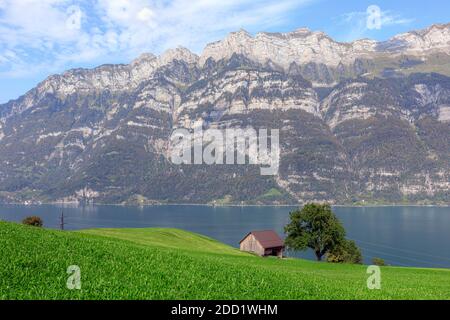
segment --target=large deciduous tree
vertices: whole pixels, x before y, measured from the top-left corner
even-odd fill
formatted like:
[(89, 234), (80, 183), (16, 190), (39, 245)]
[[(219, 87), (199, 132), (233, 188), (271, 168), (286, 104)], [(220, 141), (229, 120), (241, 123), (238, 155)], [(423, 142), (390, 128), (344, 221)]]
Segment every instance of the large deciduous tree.
[(285, 228), (285, 233), (287, 234), (286, 245), (289, 249), (302, 251), (311, 248), (314, 252), (318, 261), (321, 261), (324, 255), (341, 245), (345, 240), (345, 231), (342, 225), (331, 209), (330, 205), (326, 204), (312, 204), (305, 205), (302, 209), (290, 213), (290, 222)]

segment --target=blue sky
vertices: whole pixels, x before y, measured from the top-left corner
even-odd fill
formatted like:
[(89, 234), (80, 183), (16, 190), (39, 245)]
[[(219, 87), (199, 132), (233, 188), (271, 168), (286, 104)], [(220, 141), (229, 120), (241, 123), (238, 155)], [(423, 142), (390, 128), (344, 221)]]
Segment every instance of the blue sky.
[[(91, 67), (106, 63), (127, 63), (144, 52), (160, 53), (171, 47), (184, 46), (199, 54), (207, 43), (221, 39), (228, 33), (242, 28), (252, 33), (261, 31), (286, 32), (302, 27), (323, 31), (339, 41), (350, 41), (360, 38), (384, 40), (398, 33), (424, 28), (432, 24), (450, 22), (450, 0), (411, 1), (363, 0), (215, 0), (4, 0), (0, 0), (0, 103), (16, 98), (50, 75), (75, 67)], [(373, 5), (377, 6), (380, 10), (377, 28), (367, 28), (368, 8)]]

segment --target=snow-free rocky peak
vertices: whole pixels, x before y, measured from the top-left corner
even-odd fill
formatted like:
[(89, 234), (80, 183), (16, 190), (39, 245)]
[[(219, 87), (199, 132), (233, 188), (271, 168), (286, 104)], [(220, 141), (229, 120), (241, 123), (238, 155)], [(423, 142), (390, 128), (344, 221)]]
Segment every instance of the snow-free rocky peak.
[(342, 63), (347, 64), (353, 63), (356, 59), (369, 57), (377, 54), (388, 53), (421, 55), (431, 50), (439, 52), (450, 53), (450, 24), (445, 25), (434, 25), (424, 30), (410, 32), (396, 36), (387, 41), (377, 42), (373, 40), (363, 39), (348, 43), (337, 42), (323, 32), (313, 32), (308, 29), (303, 28), (287, 33), (258, 33), (254, 37), (247, 32), (242, 30), (229, 35), (223, 40), (208, 45), (201, 56), (200, 63), (204, 63), (208, 58), (212, 58), (216, 61), (232, 57), (233, 53), (242, 54), (262, 64), (269, 60), (287, 69), (292, 62), (299, 64), (316, 63), (322, 63), (328, 66), (337, 66)]

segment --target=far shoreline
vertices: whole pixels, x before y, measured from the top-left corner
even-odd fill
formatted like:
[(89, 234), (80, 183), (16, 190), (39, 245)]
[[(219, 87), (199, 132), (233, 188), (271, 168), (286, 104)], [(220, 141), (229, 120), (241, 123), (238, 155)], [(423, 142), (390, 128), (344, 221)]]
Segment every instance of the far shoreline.
[[(255, 207), (266, 207), (283, 208), (302, 207), (307, 203), (295, 204), (233, 204), (219, 205), (196, 203), (166, 203), (144, 204), (131, 204), (109, 203), (91, 203), (69, 202), (51, 202), (29, 203), (19, 203), (13, 202), (11, 203), (0, 203), (0, 205), (27, 206), (42, 206), (49, 205), (47, 206), (74, 207), (106, 206), (117, 207), (130, 207), (134, 208), (147, 207), (181, 206), (204, 207), (218, 208)], [(331, 207), (340, 208), (378, 208), (401, 207), (434, 208), (432, 207), (441, 208), (450, 208), (450, 204), (432, 204), (428, 205), (422, 204), (370, 204), (366, 205), (336, 204), (331, 204)]]

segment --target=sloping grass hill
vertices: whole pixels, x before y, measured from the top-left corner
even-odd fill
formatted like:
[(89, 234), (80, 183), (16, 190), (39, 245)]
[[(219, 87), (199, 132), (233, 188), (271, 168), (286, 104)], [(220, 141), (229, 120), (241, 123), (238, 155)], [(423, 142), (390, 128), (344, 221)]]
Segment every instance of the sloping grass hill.
[[(450, 299), (450, 270), (384, 267), (382, 271), (382, 290), (368, 290), (366, 284), (368, 275), (364, 266), (338, 265), (293, 259), (264, 259), (240, 251), (203, 236), (179, 230), (167, 229), (108, 229), (65, 232), (35, 228), (0, 221), (0, 299)], [(75, 264), (81, 268), (81, 290), (67, 290), (66, 283), (68, 278), (67, 267)]]

